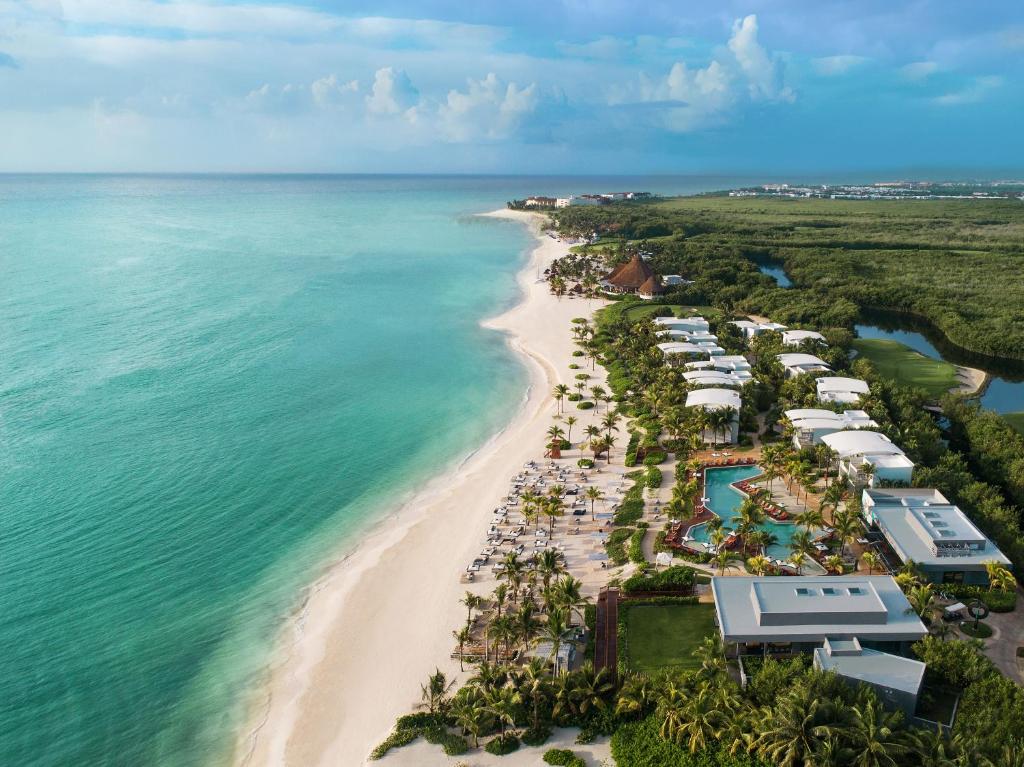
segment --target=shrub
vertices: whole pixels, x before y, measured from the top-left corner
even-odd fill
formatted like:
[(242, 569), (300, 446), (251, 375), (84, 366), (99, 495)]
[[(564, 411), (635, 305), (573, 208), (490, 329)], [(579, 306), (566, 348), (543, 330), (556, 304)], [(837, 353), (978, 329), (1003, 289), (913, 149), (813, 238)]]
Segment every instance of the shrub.
[(572, 356), (575, 357), (583, 357), (585, 353), (581, 350), (577, 350), (572, 351)]
[(584, 373), (579, 373), (575, 375), (575, 379), (578, 380), (587, 380), (591, 377), (590, 374)]
[(980, 599), (992, 612), (1009, 612), (1015, 609), (1017, 598), (1016, 590), (1007, 591), (991, 590), (981, 586), (960, 584), (941, 584), (938, 589), (953, 596), (959, 600), (964, 600), (974, 598)]
[(594, 460), (587, 458), (582, 458), (577, 461), (577, 466), (581, 468), (588, 469), (593, 468), (595, 464)]
[(577, 409), (584, 410), (588, 410), (594, 408), (594, 402), (587, 400), (583, 401), (577, 402)]
[(654, 450), (647, 453), (643, 461), (645, 466), (654, 466), (667, 460), (667, 454), (661, 450)]
[(692, 754), (685, 748), (662, 738), (659, 733), (659, 723), (654, 715), (642, 720), (621, 725), (614, 733), (611, 740), (611, 751), (617, 767), (755, 767), (761, 763), (744, 754), (730, 755), (725, 750), (710, 749), (701, 753)]
[(574, 754), (571, 750), (565, 749), (550, 749), (543, 754), (543, 760), (546, 764), (567, 767), (573, 767), (584, 764), (581, 759)]
[(968, 636), (979, 639), (983, 639), (991, 637), (993, 633), (992, 628), (982, 621), (978, 621), (976, 629), (974, 620), (964, 620), (960, 625), (960, 630)]
[(578, 402), (582, 400), (582, 396), (579, 392), (570, 393), (567, 397), (567, 400), (571, 402)]
[(508, 733), (502, 737), (497, 737), (489, 741), (484, 747), (487, 752), (499, 756), (504, 756), (517, 750), (520, 745), (519, 739), (513, 733)]
[(544, 744), (550, 738), (552, 730), (549, 727), (542, 725), (535, 729), (531, 727), (523, 732), (521, 736), (522, 743), (529, 746), (539, 746)]
[(630, 525), (640, 520), (643, 514), (643, 501), (639, 499), (628, 499), (623, 501), (614, 514), (613, 523), (617, 526)]
[(370, 759), (374, 760), (378, 760), (384, 757), (391, 749), (401, 747), (409, 744), (419, 736), (419, 729), (396, 729), (380, 744), (371, 751)]
[(691, 592), (695, 581), (695, 571), (685, 566), (673, 566), (661, 571), (648, 574), (642, 573), (634, 574), (623, 583), (623, 590), (628, 593), (635, 592)]
[(633, 432), (631, 435), (628, 443), (626, 449), (624, 461), (624, 466), (631, 467), (636, 465), (637, 457), (637, 451), (639, 446), (640, 436), (638, 432)]
[(626, 563), (628, 559), (624, 545), (625, 541), (632, 535), (634, 529), (626, 527), (613, 530), (606, 541), (606, 551), (611, 561), (616, 565), (622, 565)]
[(660, 469), (655, 466), (649, 466), (646, 476), (646, 487), (653, 489), (660, 488), (663, 480), (663, 475)]
[(629, 553), (629, 560), (638, 564), (645, 564), (646, 562), (642, 547), (642, 542), (646, 533), (646, 528), (639, 528), (630, 536)]

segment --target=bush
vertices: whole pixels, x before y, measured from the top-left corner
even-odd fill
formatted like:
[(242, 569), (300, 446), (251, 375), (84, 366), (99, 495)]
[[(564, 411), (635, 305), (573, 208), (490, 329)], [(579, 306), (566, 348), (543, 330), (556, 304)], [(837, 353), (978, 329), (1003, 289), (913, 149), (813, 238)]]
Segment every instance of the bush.
[(572, 351), (572, 356), (575, 357), (583, 357), (585, 353), (581, 350), (577, 350)]
[(642, 517), (644, 505), (642, 500), (638, 499), (627, 499), (622, 502), (614, 515), (613, 521), (614, 525), (619, 526), (630, 525), (638, 521)]
[(607, 554), (614, 565), (624, 565), (628, 560), (624, 544), (627, 539), (633, 534), (633, 528), (619, 528), (612, 531), (607, 540), (606, 545)]
[(595, 464), (594, 460), (587, 458), (582, 458), (577, 461), (578, 467), (585, 469), (593, 468)]
[(391, 749), (401, 747), (409, 744), (419, 736), (419, 729), (396, 729), (383, 742), (373, 749), (370, 755), (370, 759), (374, 760), (378, 760), (384, 757)]
[(660, 488), (663, 480), (663, 475), (660, 469), (655, 466), (649, 466), (645, 480), (646, 487), (652, 489)]
[(536, 729), (531, 727), (523, 732), (521, 736), (522, 743), (528, 746), (539, 746), (544, 744), (550, 737), (552, 732), (550, 728), (542, 724)]
[(582, 396), (579, 392), (574, 392), (567, 395), (567, 400), (571, 402), (578, 402), (582, 400)]
[(692, 592), (695, 579), (695, 570), (685, 566), (672, 566), (662, 571), (649, 574), (641, 573), (634, 574), (624, 582), (622, 588), (626, 593), (641, 592)]
[(497, 737), (489, 741), (484, 747), (486, 752), (499, 756), (504, 756), (517, 750), (520, 745), (519, 739), (513, 733), (508, 733), (502, 737)]
[(991, 638), (993, 632), (992, 628), (982, 621), (977, 621), (977, 629), (973, 620), (964, 620), (959, 626), (960, 630), (968, 636), (979, 639)]
[(583, 767), (585, 764), (582, 759), (576, 756), (571, 750), (565, 749), (549, 749), (543, 756), (543, 760), (546, 764), (564, 767)]
[(580, 364), (574, 363), (570, 363), (568, 367), (572, 370), (577, 370), (581, 368)]
[(575, 375), (575, 379), (578, 380), (587, 380), (591, 378), (590, 374), (584, 373), (579, 373)]
[(646, 533), (646, 528), (639, 528), (630, 536), (629, 553), (628, 551), (630, 561), (639, 564), (645, 564), (646, 562), (642, 547), (642, 542)]
[(629, 441), (626, 448), (624, 463), (625, 467), (631, 467), (636, 465), (637, 457), (637, 452), (640, 440), (640, 436), (638, 432), (633, 432), (630, 437)]
[(711, 749), (693, 755), (685, 748), (660, 737), (657, 718), (652, 715), (642, 720), (621, 725), (614, 733), (611, 740), (611, 751), (617, 767), (756, 767), (762, 763), (744, 754), (730, 755), (724, 750)]
[(1014, 590), (1009, 591), (989, 590), (983, 586), (958, 584), (939, 584), (938, 589), (953, 596), (960, 601), (975, 598), (979, 599), (988, 607), (991, 612), (1009, 612), (1015, 610), (1018, 593)]
[(654, 466), (667, 460), (667, 454), (661, 450), (654, 450), (647, 453), (643, 461), (645, 466)]
[(587, 400), (583, 401), (577, 402), (577, 409), (584, 410), (594, 409), (594, 402)]

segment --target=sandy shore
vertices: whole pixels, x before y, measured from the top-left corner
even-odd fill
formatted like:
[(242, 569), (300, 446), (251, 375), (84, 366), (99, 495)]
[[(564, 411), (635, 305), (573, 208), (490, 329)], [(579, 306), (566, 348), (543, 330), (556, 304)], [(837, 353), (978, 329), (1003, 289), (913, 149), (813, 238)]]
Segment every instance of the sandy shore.
[[(465, 609), (457, 602), (467, 586), (459, 581), (466, 565), (479, 550), (493, 508), (508, 490), (509, 479), (529, 460), (539, 458), (555, 407), (550, 392), (556, 383), (573, 383), (567, 367), (573, 349), (569, 320), (595, 310), (600, 302), (554, 297), (536, 275), (554, 259), (568, 252), (568, 245), (539, 233), (540, 215), (499, 211), (488, 215), (526, 221), (538, 235), (538, 245), (519, 277), (524, 299), (507, 313), (484, 324), (508, 334), (510, 345), (525, 356), (530, 371), (530, 389), (526, 401), (511, 424), (453, 472), (437, 480), (365, 538), (359, 548), (313, 586), (301, 618), (287, 626), (278, 663), (271, 671), (267, 688), (258, 694), (249, 724), (236, 745), (234, 763), (248, 767), (363, 764), (370, 750), (387, 736), (396, 717), (410, 711), (419, 698), (421, 681), (436, 667), (457, 676), (458, 662), (449, 658), (453, 645), (450, 632), (465, 620)], [(447, 761), (438, 749), (436, 763)]]
[(975, 368), (962, 366), (956, 366), (956, 376), (959, 384), (950, 390), (951, 393), (972, 396), (981, 392), (988, 385), (988, 374), (981, 370)]

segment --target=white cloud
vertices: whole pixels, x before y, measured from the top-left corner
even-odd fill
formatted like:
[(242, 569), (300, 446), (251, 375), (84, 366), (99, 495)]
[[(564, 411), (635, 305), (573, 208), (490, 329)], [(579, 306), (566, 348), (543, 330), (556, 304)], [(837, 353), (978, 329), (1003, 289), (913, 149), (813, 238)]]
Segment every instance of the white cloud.
[(507, 138), (517, 130), (525, 118), (536, 110), (538, 103), (537, 91), (535, 83), (521, 89), (513, 82), (505, 83), (493, 73), (489, 73), (483, 80), (469, 79), (467, 91), (450, 90), (446, 100), (439, 108), (438, 115), (443, 134), (449, 141), (465, 142), (481, 138), (492, 140)]
[(900, 68), (900, 73), (907, 79), (914, 81), (918, 81), (925, 80), (939, 69), (937, 62), (933, 61), (918, 61), (906, 65)]
[(943, 106), (955, 106), (980, 102), (986, 98), (993, 91), (1001, 87), (1004, 81), (1002, 77), (996, 76), (982, 76), (976, 78), (966, 87), (957, 91), (950, 92), (937, 97), (933, 101), (937, 104)]
[[(379, 115), (393, 115), (405, 112), (415, 107), (418, 101), (419, 93), (403, 70), (387, 67), (376, 70), (371, 94), (366, 97), (367, 110), (372, 114)], [(414, 118), (416, 113), (412, 113), (409, 117)]]
[(706, 66), (694, 69), (681, 60), (673, 64), (666, 76), (654, 79), (642, 74), (637, 84), (615, 87), (610, 90), (608, 101), (612, 106), (631, 108), (639, 114), (650, 114), (661, 126), (677, 132), (692, 131), (721, 122), (738, 105), (745, 102), (791, 102), (796, 96), (784, 82), (781, 64), (757, 40), (757, 18), (753, 15), (735, 21), (726, 50), (720, 50)]
[(359, 89), (358, 79), (340, 83), (335, 74), (331, 75), (318, 79), (311, 84), (310, 89), (314, 102), (321, 107), (333, 106), (343, 102), (346, 96), (357, 93)]
[(844, 74), (868, 61), (866, 57), (854, 55), (836, 55), (827, 57), (813, 59), (811, 63), (814, 69), (819, 75), (826, 76), (836, 76)]

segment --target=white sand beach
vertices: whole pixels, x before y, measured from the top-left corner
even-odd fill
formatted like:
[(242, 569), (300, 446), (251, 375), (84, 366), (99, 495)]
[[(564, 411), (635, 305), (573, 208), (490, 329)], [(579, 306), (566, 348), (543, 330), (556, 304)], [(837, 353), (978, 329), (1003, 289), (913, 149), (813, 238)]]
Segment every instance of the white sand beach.
[[(418, 496), (369, 534), (355, 552), (314, 584), (301, 617), (286, 628), (279, 660), (265, 689), (256, 694), (249, 725), (239, 738), (233, 762), (246, 767), (340, 765), (362, 765), (371, 749), (387, 736), (397, 716), (411, 711), (419, 699), (421, 682), (437, 667), (458, 677), (459, 662), (450, 658), (453, 647), (451, 632), (465, 621), (465, 609), (458, 601), (468, 586), (459, 579), (480, 548), (494, 506), (508, 493), (509, 481), (527, 461), (540, 459), (555, 407), (550, 391), (558, 382), (572, 384), (570, 320), (593, 312), (602, 301), (554, 297), (538, 275), (553, 259), (565, 254), (570, 246), (540, 232), (541, 215), (496, 210), (491, 216), (522, 220), (534, 229), (539, 243), (519, 277), (524, 299), (508, 312), (484, 324), (508, 334), (510, 345), (525, 356), (530, 370), (530, 395), (512, 423), (453, 472), (432, 482)], [(408, 764), (448, 763), (439, 747), (431, 747), (432, 761), (424, 762), (425, 750), (393, 757)], [(494, 585), (482, 581), (471, 586), (482, 594)], [(580, 413), (580, 437), (584, 423), (598, 416)], [(604, 381), (599, 367), (591, 384)], [(598, 751), (608, 752), (605, 745), (589, 747)], [(592, 572), (591, 584), (601, 576)]]

